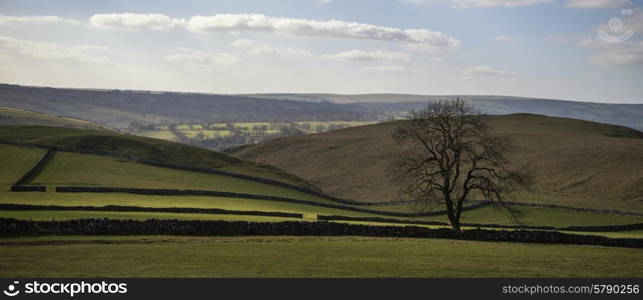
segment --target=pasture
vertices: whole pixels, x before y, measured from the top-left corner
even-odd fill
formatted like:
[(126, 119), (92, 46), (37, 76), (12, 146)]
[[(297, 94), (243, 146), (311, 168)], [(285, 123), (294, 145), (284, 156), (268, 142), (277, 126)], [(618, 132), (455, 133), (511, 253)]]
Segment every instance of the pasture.
[[(340, 209), (323, 207), (294, 203), (250, 199), (196, 196), (158, 196), (111, 193), (48, 193), (27, 192), (15, 193), (6, 192), (0, 194), (0, 204), (11, 204), (69, 206), (88, 206), (99, 207), (112, 205), (163, 208), (214, 208), (230, 210), (283, 212), (322, 215), (333, 215), (355, 217), (376, 217), (401, 220), (435, 221), (448, 222), (445, 215), (422, 217), (392, 217)], [(489, 206), (463, 212), (463, 221), (468, 223), (509, 225), (550, 226), (560, 227), (573, 226), (591, 226), (622, 225), (638, 223), (643, 223), (643, 218), (635, 216), (623, 216), (611, 214), (573, 211), (560, 209), (533, 207), (516, 207), (523, 214), (518, 224), (505, 212)], [(13, 212), (7, 210), (4, 216), (12, 217)], [(29, 216), (28, 211), (21, 216)]]
[(44, 155), (45, 151), (41, 149), (30, 147), (23, 147), (11, 145), (0, 144), (0, 171), (0, 190), (5, 191), (26, 172)]
[(638, 277), (643, 266), (640, 249), (615, 248), (590, 246), (525, 244), (427, 239), (349, 237), (190, 237), (155, 236), (43, 236), (43, 237), (0, 238), (0, 277), (24, 277), (517, 277)]
[[(643, 266), (640, 259), (641, 249), (590, 246), (484, 242), (439, 239), (382, 238), (347, 236), (336, 237), (250, 236), (221, 237), (130, 236), (48, 236), (0, 237), (0, 277), (348, 277), (514, 277), (518, 274), (523, 277), (635, 277)], [(290, 188), (231, 177), (148, 165), (117, 157), (57, 151), (29, 184), (47, 186), (47, 192), (7, 192), (8, 187), (36, 163), (44, 153), (43, 149), (0, 144), (0, 182), (5, 188), (0, 193), (0, 204), (55, 206), (36, 210), (7, 208), (0, 211), (0, 217), (35, 221), (101, 218), (127, 220), (169, 219), (174, 220), (207, 220), (269, 222), (293, 221), (316, 222), (336, 222), (377, 226), (418, 226), (436, 228), (444, 225), (420, 225), (386, 222), (382, 220), (318, 221), (317, 216), (341, 216), (359, 218), (384, 218), (390, 221), (431, 221), (448, 222), (445, 215), (417, 217), (393, 217), (381, 212), (421, 212), (417, 205), (346, 205)], [(122, 152), (149, 159), (190, 166), (205, 166), (284, 182), (314, 189), (312, 185), (298, 177), (271, 166), (245, 161), (203, 149), (156, 140), (107, 132), (43, 127), (0, 127), (0, 135), (10, 141), (35, 143), (53, 146)], [(471, 223), (466, 229), (493, 224), (561, 227), (621, 225), (643, 223), (643, 217), (556, 208), (516, 206), (520, 216), (518, 222), (504, 212), (489, 205), (463, 212), (462, 222)], [(56, 186), (117, 187), (156, 189), (193, 189), (275, 196), (343, 206), (331, 208), (310, 204), (226, 197), (172, 195), (142, 195), (122, 193), (70, 193), (54, 192)], [(141, 208), (216, 209), (240, 211), (278, 212), (304, 214), (304, 219), (284, 217), (248, 215), (241, 212), (229, 213), (134, 211)], [(643, 229), (606, 232), (567, 232), (578, 235), (598, 235), (613, 238), (643, 238)], [(352, 211), (356, 207), (374, 210), (370, 212)], [(432, 206), (430, 210), (443, 210), (442, 206)], [(128, 206), (132, 208), (116, 208), (107, 206)]]
[(188, 189), (209, 190), (284, 197), (322, 202), (329, 202), (328, 200), (291, 189), (227, 176), (201, 173), (153, 166), (136, 163), (124, 159), (95, 155), (61, 152), (56, 152), (53, 158), (36, 178), (32, 182), (32, 184), (55, 186), (92, 186), (160, 189)]

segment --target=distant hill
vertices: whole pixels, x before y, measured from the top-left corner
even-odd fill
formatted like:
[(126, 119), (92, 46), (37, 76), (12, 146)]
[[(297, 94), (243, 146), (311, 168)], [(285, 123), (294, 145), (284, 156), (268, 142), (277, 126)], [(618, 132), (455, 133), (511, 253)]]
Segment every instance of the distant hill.
[(133, 122), (145, 124), (158, 124), (164, 122), (207, 122), (211, 123), (224, 122), (276, 121), (295, 121), (300, 120), (313, 121), (356, 120), (367, 119), (364, 109), (336, 104), (273, 100), (226, 95), (185, 93), (137, 91), (66, 89), (39, 87), (29, 87), (14, 85), (0, 84), (0, 106), (26, 109), (56, 115), (83, 119), (114, 128), (126, 128)]
[(348, 106), (357, 107), (364, 111), (375, 112), (404, 112), (414, 109), (419, 109), (423, 107), (429, 102), (457, 97), (463, 98), (471, 102), (484, 113), (498, 115), (520, 113), (527, 113), (570, 118), (620, 125), (643, 130), (643, 104), (614, 104), (570, 101), (547, 99), (520, 97), (484, 95), (446, 95), (442, 96), (428, 95), (393, 94), (367, 94), (353, 95), (331, 94), (247, 94), (243, 96), (271, 99), (292, 100), (314, 102), (322, 102), (341, 103)]
[(100, 130), (112, 130), (91, 122), (78, 119), (59, 117), (47, 114), (41, 113), (20, 109), (4, 107), (0, 107), (0, 125), (33, 125), (52, 126), (74, 128)]
[[(523, 114), (486, 117), (495, 134), (506, 136), (514, 142), (515, 148), (507, 155), (517, 169), (530, 170), (535, 181), (531, 189), (519, 195), (515, 201), (556, 204), (592, 208), (643, 211), (643, 133), (630, 128), (572, 119)], [(396, 121), (332, 131), (326, 133), (277, 139), (237, 148), (230, 151), (236, 157), (270, 164), (297, 175), (321, 188), (325, 193), (360, 201), (388, 201), (394, 197), (396, 189), (386, 176), (386, 171), (398, 154), (397, 148), (391, 137), (392, 131), (406, 121)]]
[[(0, 84), (0, 106), (25, 109), (49, 114), (86, 120), (113, 128), (125, 129), (133, 122), (140, 124), (187, 123), (255, 122), (330, 121), (380, 121), (400, 117), (410, 110), (424, 107), (427, 102), (456, 96), (443, 96), (388, 94), (341, 95), (337, 94), (262, 94), (228, 95), (169, 92), (48, 88)], [(643, 104), (611, 104), (500, 96), (463, 96), (487, 114), (529, 113), (572, 118), (615, 124), (643, 130)]]
[(78, 129), (43, 126), (0, 126), (0, 142), (28, 143), (51, 146), (64, 147), (85, 150), (93, 150), (117, 152), (132, 155), (142, 159), (157, 161), (180, 165), (207, 168), (215, 168), (234, 173), (266, 178), (314, 189), (310, 184), (295, 176), (268, 165), (250, 162), (229, 156), (225, 154), (193, 146), (162, 140), (104, 131)]

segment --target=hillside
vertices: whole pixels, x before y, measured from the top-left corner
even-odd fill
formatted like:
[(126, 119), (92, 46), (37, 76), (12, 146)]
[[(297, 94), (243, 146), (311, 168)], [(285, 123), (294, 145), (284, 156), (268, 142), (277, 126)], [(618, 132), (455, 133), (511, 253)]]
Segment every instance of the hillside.
[(21, 109), (5, 107), (0, 107), (0, 125), (17, 125), (21, 126), (32, 125), (51, 126), (72, 128), (100, 130), (111, 130), (107, 128), (91, 122), (73, 118), (59, 117), (47, 114)]
[(164, 92), (72, 89), (29, 87), (14, 85), (0, 84), (0, 106), (4, 106), (31, 110), (61, 116), (66, 116), (85, 119), (96, 123), (114, 128), (126, 128), (133, 122), (148, 124), (159, 124), (163, 122), (195, 122), (282, 121), (307, 120), (312, 121), (335, 120), (358, 120), (364, 117), (364, 112), (358, 108), (349, 107), (331, 103), (316, 103), (274, 100), (228, 95)]
[[(190, 171), (140, 163), (125, 158), (61, 151), (52, 152), (34, 175), (24, 181), (23, 186), (46, 186), (46, 192), (10, 192), (10, 186), (36, 164), (45, 155), (45, 150), (27, 145), (20, 146), (0, 144), (0, 217), (47, 220), (53, 218), (57, 220), (90, 217), (125, 219), (146, 219), (150, 218), (179, 219), (280, 221), (285, 219), (279, 216), (264, 216), (210, 212), (202, 211), (209, 209), (235, 211), (268, 212), (280, 212), (310, 215), (313, 220), (319, 215), (344, 216), (362, 218), (366, 217), (393, 218), (387, 212), (408, 213), (394, 216), (396, 220), (446, 222), (445, 216), (439, 213), (431, 216), (412, 216), (407, 214), (418, 212), (415, 207), (403, 205), (395, 206), (382, 205), (360, 206), (349, 205), (287, 187), (224, 175)], [(556, 226), (629, 224), (639, 222), (640, 216), (619, 216), (596, 212), (577, 212), (552, 208), (527, 207), (520, 210), (525, 214), (524, 224), (536, 226)], [(88, 131), (71, 129), (32, 126), (28, 127), (0, 127), (0, 135), (6, 140), (29, 142), (67, 147), (81, 144)], [(196, 190), (235, 193), (239, 195), (186, 195), (158, 194), (149, 195), (101, 192), (64, 192), (57, 189), (70, 186), (77, 187)], [(144, 144), (126, 143), (128, 137), (94, 130), (95, 138), (111, 138), (112, 144), (93, 144), (93, 150), (125, 151), (146, 156), (142, 149)], [(516, 224), (505, 213), (488, 207), (480, 207), (467, 212), (465, 222), (479, 223)], [(255, 174), (260, 167), (251, 163), (234, 164), (235, 159), (218, 153), (221, 168), (229, 170), (232, 166), (240, 173)], [(267, 169), (273, 174), (265, 174), (285, 182), (297, 178), (273, 169)], [(181, 162), (182, 155), (159, 148), (162, 153), (168, 154), (168, 160)], [(188, 147), (183, 145), (148, 139), (142, 139), (139, 143), (150, 142), (162, 143), (166, 147)], [(264, 195), (296, 200), (264, 199)], [(217, 157), (201, 157), (212, 163)], [(17, 210), (6, 205), (24, 205)], [(22, 140), (7, 133), (22, 135)], [(297, 179), (288, 183), (297, 184)], [(197, 152), (186, 152), (189, 156)], [(376, 219), (372, 224), (379, 224)], [(79, 147), (75, 149), (91, 149)]]
[[(515, 201), (567, 205), (578, 207), (643, 211), (643, 133), (629, 128), (571, 119), (522, 114), (502, 116), (486, 116), (494, 133), (510, 138), (516, 147), (507, 155), (517, 169), (529, 170), (535, 182), (530, 190), (517, 195)], [(319, 134), (277, 139), (230, 150), (234, 156), (262, 163), (268, 163), (302, 177), (331, 195), (362, 201), (389, 201), (394, 197), (396, 189), (386, 176), (386, 171), (398, 153), (390, 134), (404, 121), (397, 121), (345, 129)]]
[(483, 112), (487, 114), (500, 115), (519, 113), (527, 113), (570, 118), (620, 125), (643, 130), (643, 104), (615, 104), (569, 101), (548, 99), (521, 97), (486, 95), (445, 95), (439, 96), (431, 95), (393, 94), (362, 94), (354, 95), (332, 94), (248, 94), (244, 96), (270, 99), (291, 100), (311, 102), (322, 102), (339, 103), (358, 108), (363, 111), (375, 112), (379, 111), (397, 114), (402, 112), (406, 112), (412, 109), (421, 109), (429, 102), (449, 98), (460, 97), (470, 102)]
[[(24, 109), (61, 116), (83, 119), (112, 128), (126, 129), (134, 122), (138, 124), (188, 123), (257, 122), (335, 121), (379, 121), (402, 116), (411, 109), (422, 108), (428, 102), (455, 96), (388, 94), (342, 95), (338, 94), (254, 94), (232, 95), (118, 90), (99, 90), (34, 87), (0, 84), (0, 106)], [(613, 104), (502, 96), (461, 96), (488, 114), (529, 113), (572, 118), (620, 125), (643, 130), (643, 104)]]
[(142, 159), (157, 161), (180, 165), (206, 168), (214, 168), (230, 172), (276, 180), (291, 184), (312, 188), (308, 183), (297, 177), (270, 166), (245, 161), (217, 152), (192, 146), (161, 140), (122, 134), (113, 132), (42, 126), (0, 126), (0, 142), (29, 143), (49, 146), (66, 147), (77, 149), (107, 151), (123, 153), (135, 156)]

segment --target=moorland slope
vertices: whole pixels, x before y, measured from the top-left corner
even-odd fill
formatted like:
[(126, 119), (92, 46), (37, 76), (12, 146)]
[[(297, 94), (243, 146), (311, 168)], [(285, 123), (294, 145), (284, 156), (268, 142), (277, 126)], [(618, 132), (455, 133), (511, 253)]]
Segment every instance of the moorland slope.
[[(500, 116), (485, 116), (494, 134), (505, 136), (513, 142), (514, 147), (507, 155), (513, 167), (529, 171), (534, 184), (527, 190), (515, 195), (515, 201), (565, 205), (590, 208), (643, 211), (643, 133), (630, 128), (572, 119), (523, 114)], [(302, 177), (331, 195), (365, 202), (390, 201), (398, 192), (387, 176), (387, 170), (399, 154), (392, 137), (393, 131), (405, 121), (396, 121), (333, 131), (326, 133), (276, 139), (232, 149), (228, 152), (239, 158), (270, 164)]]

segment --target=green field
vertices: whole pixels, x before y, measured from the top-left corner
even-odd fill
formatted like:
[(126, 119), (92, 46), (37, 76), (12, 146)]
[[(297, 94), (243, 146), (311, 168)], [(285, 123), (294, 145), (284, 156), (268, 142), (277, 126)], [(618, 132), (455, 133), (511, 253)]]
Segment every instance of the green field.
[(57, 152), (53, 158), (36, 178), (32, 182), (33, 184), (57, 186), (95, 186), (140, 188), (195, 189), (277, 196), (322, 202), (331, 202), (328, 200), (290, 189), (232, 177), (186, 171), (152, 166), (136, 163), (126, 160), (112, 157), (64, 152)]
[[(6, 192), (0, 194), (0, 203), (11, 204), (74, 206), (93, 206), (98, 207), (110, 205), (127, 206), (152, 207), (217, 208), (229, 210), (262, 211), (270, 211), (325, 215), (338, 215), (356, 217), (377, 217), (402, 220), (447, 221), (445, 216), (437, 216), (414, 218), (384, 216), (338, 209), (282, 202), (260, 200), (216, 197), (188, 196), (154, 196), (112, 193), (44, 193), (30, 192), (14, 193)], [(519, 207), (523, 215), (521, 222), (526, 225), (535, 226), (574, 226), (623, 225), (643, 222), (643, 218), (639, 217), (571, 211), (567, 210), (529, 207)], [(488, 207), (463, 212), (463, 222), (476, 223), (515, 224), (505, 212)], [(12, 213), (7, 212), (7, 217)]]
[[(619, 225), (637, 223), (643, 223), (643, 217), (629, 216), (624, 216), (612, 214), (585, 212), (562, 209), (531, 207), (514, 207), (520, 213), (519, 221), (526, 225), (542, 225), (558, 227), (575, 226), (590, 226), (613, 225)], [(493, 223), (493, 224), (510, 225), (516, 224), (508, 214), (494, 207), (489, 206), (485, 207), (466, 211), (462, 213), (462, 222), (486, 224)], [(443, 219), (446, 223), (446, 216), (435, 219)]]
[(0, 277), (258, 277), (638, 277), (643, 266), (640, 249), (587, 246), (525, 244), (426, 239), (344, 237), (181, 237), (159, 236), (62, 236), (50, 237), (0, 238)]
[(43, 156), (45, 152), (44, 150), (32, 147), (24, 147), (2, 144), (0, 144), (0, 191), (7, 191), (11, 184), (12, 184), (31, 168)]
[(315, 214), (338, 215), (360, 217), (375, 216), (370, 214), (294, 203), (235, 198), (192, 196), (157, 196), (111, 193), (48, 193), (26, 192), (17, 193), (5, 192), (0, 194), (0, 203), (9, 204), (48, 205), (71, 206), (100, 206), (115, 205), (124, 206), (157, 207), (217, 208), (229, 210), (262, 211), (270, 211)]
[(140, 131), (136, 132), (136, 135), (145, 137), (150, 138), (161, 139), (171, 141), (175, 141), (176, 137), (172, 132), (165, 130), (148, 130), (144, 131)]
[(42, 126), (0, 126), (0, 140), (12, 142), (33, 143), (50, 146), (67, 147), (88, 150), (110, 151), (128, 154), (143, 159), (158, 161), (187, 166), (215, 168), (235, 173), (271, 179), (291, 184), (313, 188), (310, 184), (295, 176), (284, 172), (269, 165), (255, 163), (234, 158), (225, 154), (197, 147), (156, 139), (140, 137), (113, 132)]
[[(199, 133), (203, 133), (204, 137), (207, 138), (212, 138), (225, 137), (231, 135), (230, 131), (224, 130), (182, 130), (183, 133), (187, 136), (191, 138), (196, 138)], [(266, 133), (275, 133), (273, 132), (267, 131)]]
[[(295, 125), (297, 129), (301, 130), (306, 133), (319, 133), (318, 126), (322, 126), (325, 132), (330, 125), (345, 127), (352, 127), (373, 124), (376, 122), (352, 121), (307, 121), (305, 122), (275, 123), (267, 122), (235, 122), (231, 123), (235, 128), (252, 132), (253, 127), (258, 126), (265, 126), (264, 134), (278, 134), (280, 131), (274, 128), (274, 125), (281, 124), (290, 124)], [(205, 129), (203, 124), (184, 124), (176, 126), (176, 129), (190, 138), (196, 138), (199, 133), (202, 133), (205, 138), (213, 138), (226, 137), (231, 135), (230, 130), (213, 130)], [(169, 129), (169, 125), (155, 126), (156, 130), (139, 130), (130, 132), (134, 135), (162, 139), (170, 141), (176, 141), (176, 137)], [(225, 128), (228, 123), (214, 123), (206, 125)]]

